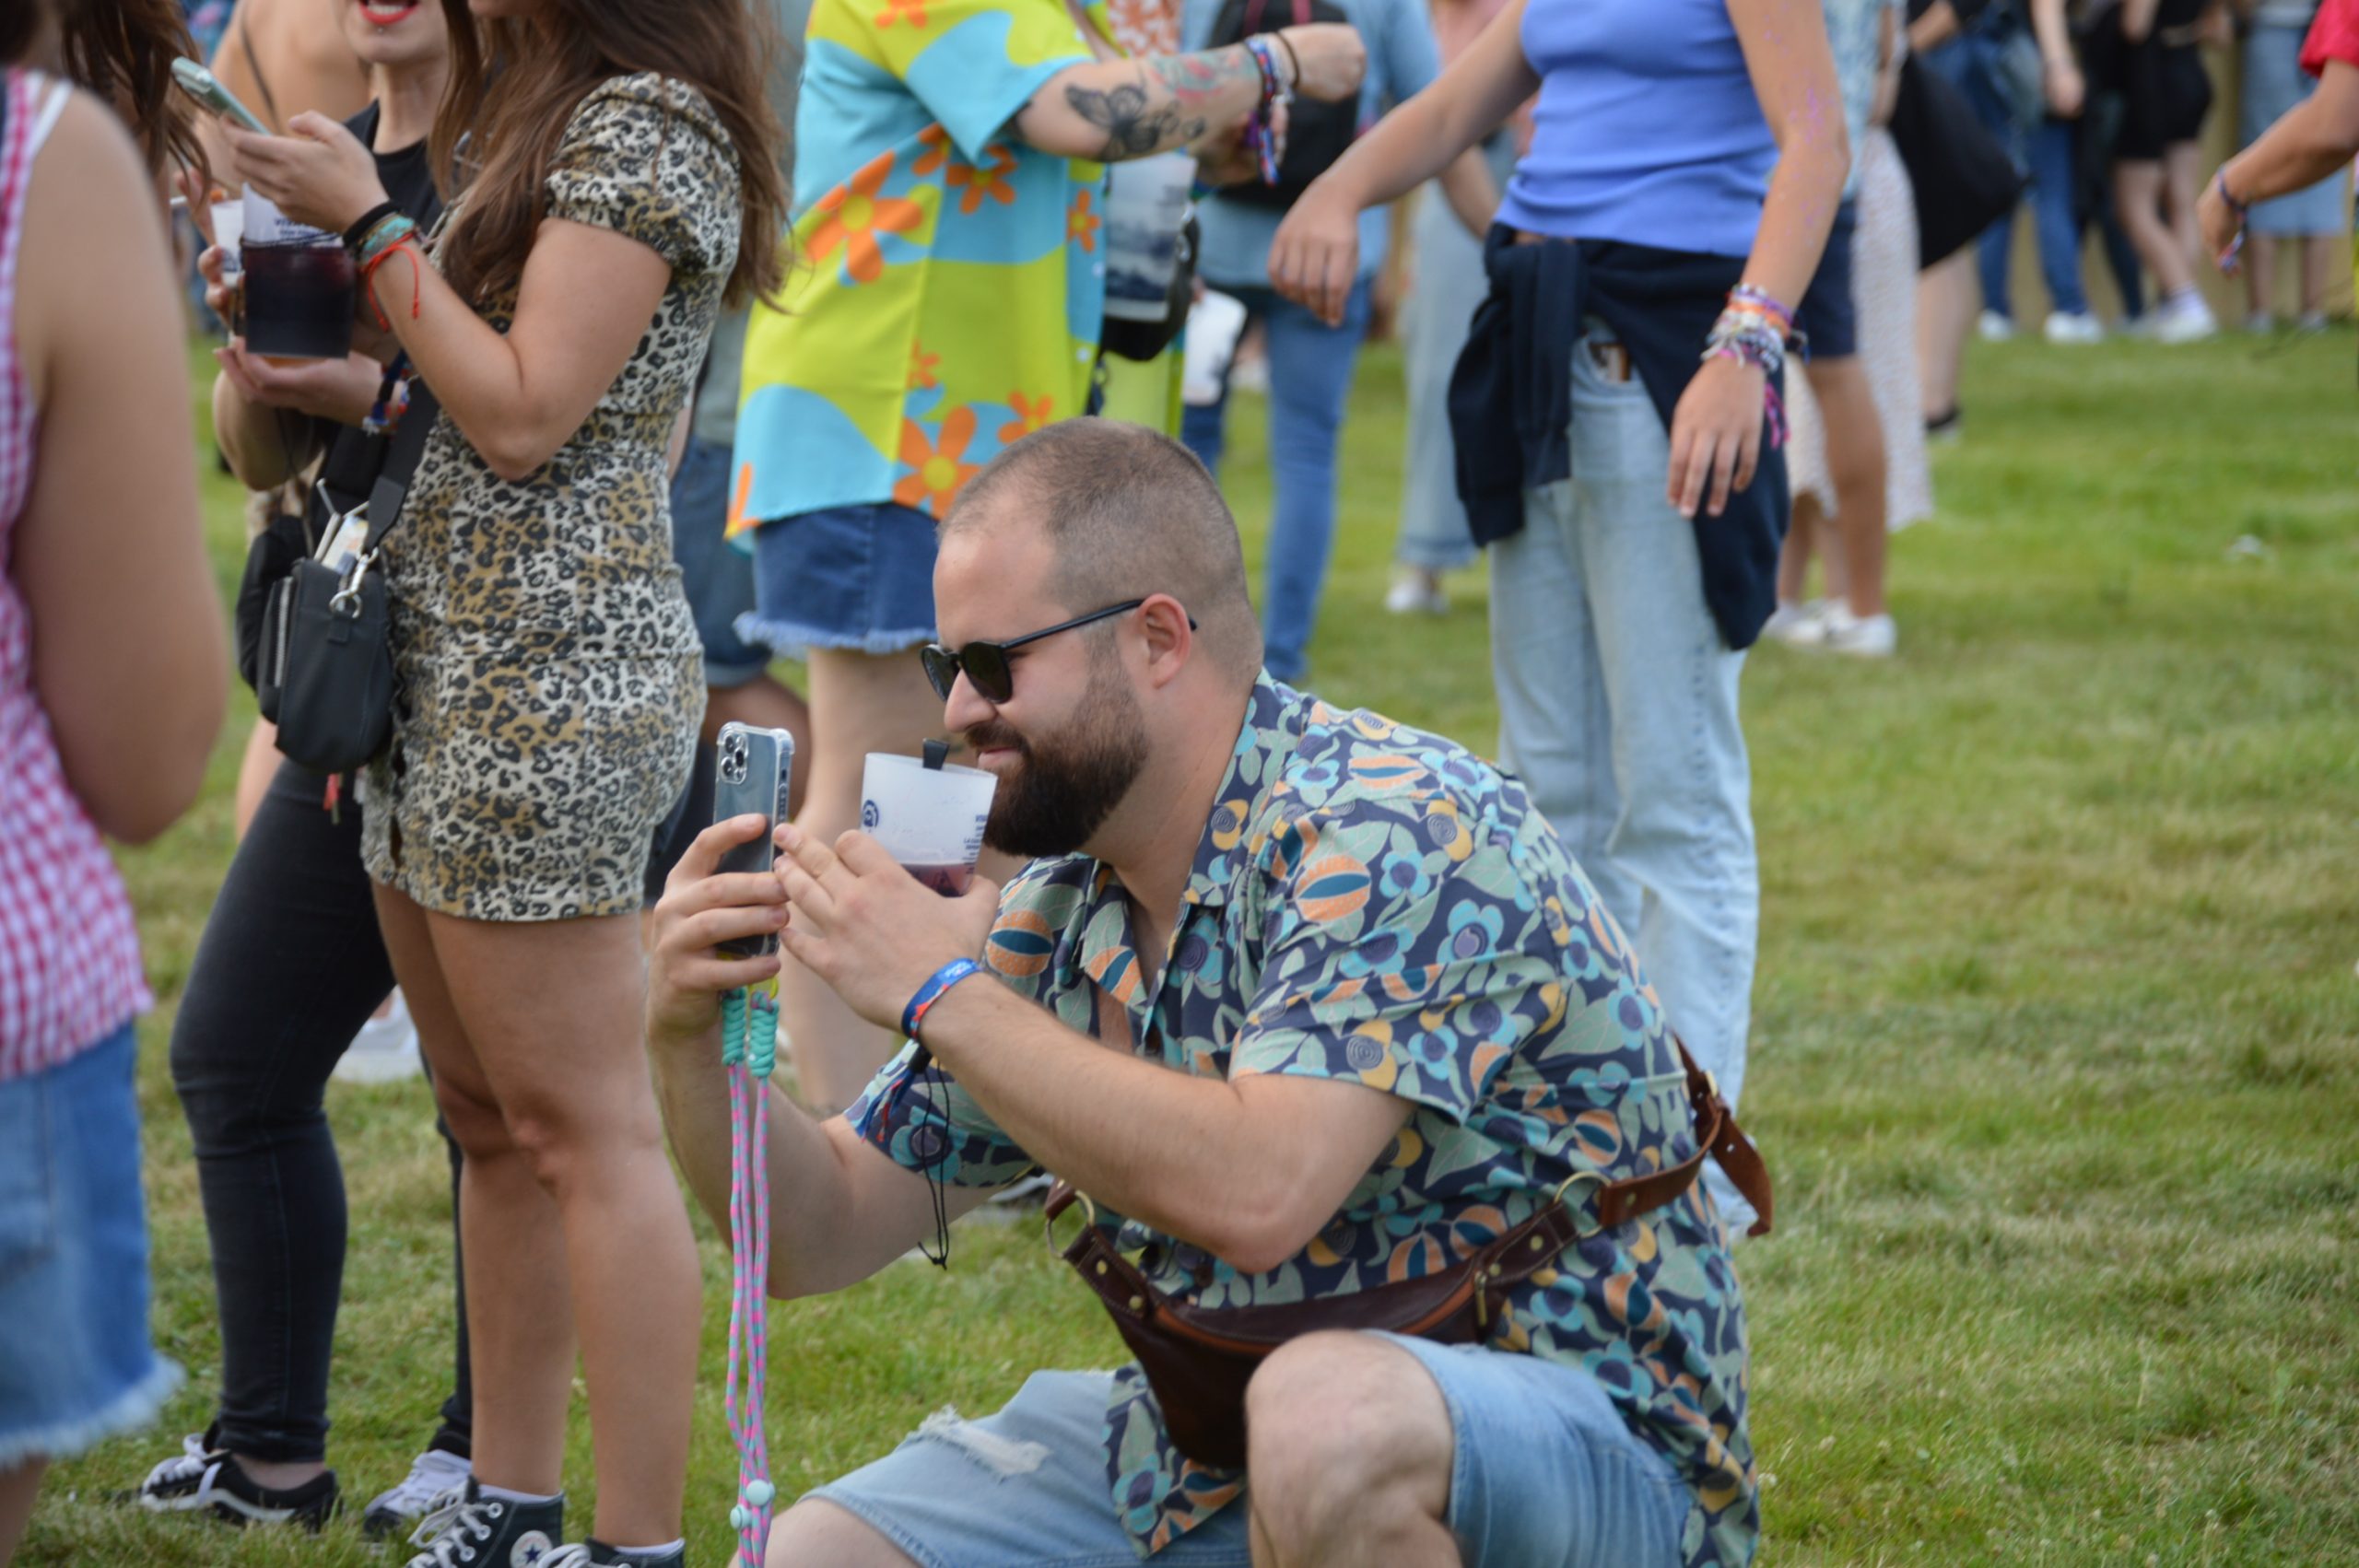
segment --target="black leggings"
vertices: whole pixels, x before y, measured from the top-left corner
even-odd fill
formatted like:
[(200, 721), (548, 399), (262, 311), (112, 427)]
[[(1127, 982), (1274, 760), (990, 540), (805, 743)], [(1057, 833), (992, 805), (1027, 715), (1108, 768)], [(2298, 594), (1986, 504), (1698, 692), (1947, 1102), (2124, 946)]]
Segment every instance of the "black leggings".
[[(221, 1447), (264, 1461), (310, 1462), (325, 1457), (327, 1387), (346, 1241), (346, 1208), (340, 1165), (323, 1101), (330, 1072), (358, 1029), (393, 984), (360, 853), (360, 810), (348, 797), (337, 821), (323, 807), (324, 778), (283, 762), (236, 854), (197, 950), (172, 1035), (170, 1064), (193, 1138), (215, 1272), (222, 1345), (222, 1390), (214, 1439)], [(462, 1265), (456, 1255), (455, 1212), (461, 1151), (437, 1119), (449, 1152), (454, 1209), (454, 1273), (459, 1280), (455, 1384), (431, 1446), (468, 1455), (472, 1409)]]

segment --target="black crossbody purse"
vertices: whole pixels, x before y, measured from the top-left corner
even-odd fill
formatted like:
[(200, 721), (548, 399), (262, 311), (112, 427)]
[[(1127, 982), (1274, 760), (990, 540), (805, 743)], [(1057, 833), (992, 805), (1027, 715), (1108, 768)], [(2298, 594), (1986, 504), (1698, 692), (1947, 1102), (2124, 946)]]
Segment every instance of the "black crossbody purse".
[[(390, 638), (390, 599), (377, 556), (402, 518), (408, 486), (438, 408), (421, 386), (414, 394), (366, 502), (367, 532), (360, 547), (341, 570), (304, 554), (269, 585), (259, 622), (253, 685), (262, 716), (276, 724), (278, 750), (302, 766), (330, 775), (350, 772), (377, 756), (390, 738), (394, 676)], [(328, 525), (332, 534), (340, 524), (332, 515)]]

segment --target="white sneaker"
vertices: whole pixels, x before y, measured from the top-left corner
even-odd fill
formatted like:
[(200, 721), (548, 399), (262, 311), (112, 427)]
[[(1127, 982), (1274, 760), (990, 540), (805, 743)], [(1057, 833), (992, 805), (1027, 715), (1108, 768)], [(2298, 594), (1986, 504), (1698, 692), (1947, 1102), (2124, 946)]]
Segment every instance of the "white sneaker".
[(1438, 615), (1447, 613), (1448, 602), (1437, 575), (1428, 569), (1411, 567), (1402, 568), (1397, 573), (1384, 600), (1384, 609), (1393, 614), (1422, 614)]
[(2102, 325), (2091, 312), (2056, 312), (2048, 314), (2042, 328), (2046, 341), (2054, 345), (2086, 345), (2101, 342), (2105, 334)]
[(2182, 345), (2207, 339), (2216, 334), (2219, 323), (2201, 296), (2190, 292), (2164, 303), (2157, 310), (2154, 333), (2154, 341), (2167, 345)]
[(2248, 334), (2260, 336), (2271, 335), (2275, 332), (2276, 322), (2272, 312), (2262, 310), (2248, 312), (2243, 322), (2243, 329)]
[(1999, 343), (2012, 340), (2016, 335), (2016, 328), (2011, 317), (1993, 310), (1984, 310), (1978, 317), (1978, 329), (1980, 337), (1987, 342)]
[(331, 1074), (340, 1082), (368, 1084), (393, 1082), (418, 1076), (423, 1071), (417, 1036), (399, 989), (391, 993), (391, 1005), (385, 1017), (366, 1020)]
[(1822, 635), (1817, 645), (1827, 650), (1859, 657), (1884, 658), (1893, 655), (1896, 646), (1896, 629), (1891, 614), (1883, 613), (1868, 617), (1856, 617), (1846, 606), (1832, 603), (1824, 616)]
[(1780, 601), (1762, 629), (1762, 636), (1792, 646), (1813, 646), (1822, 640), (1825, 613), (1829, 603), (1822, 598), (1803, 603)]
[(436, 1448), (418, 1454), (405, 1480), (370, 1501), (363, 1516), (363, 1531), (371, 1539), (385, 1539), (402, 1530), (413, 1521), (423, 1518), (450, 1494), (462, 1493), (472, 1473), (469, 1458)]
[(2325, 332), (2330, 324), (2326, 311), (2313, 310), (2301, 312), (2294, 323), (2296, 333), (2304, 334), (2313, 334)]

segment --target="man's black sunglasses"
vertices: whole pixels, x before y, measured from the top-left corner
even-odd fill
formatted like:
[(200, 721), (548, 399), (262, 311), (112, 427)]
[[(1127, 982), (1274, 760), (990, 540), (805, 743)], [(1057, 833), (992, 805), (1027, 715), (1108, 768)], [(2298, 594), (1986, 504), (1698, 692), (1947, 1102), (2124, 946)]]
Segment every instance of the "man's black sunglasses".
[[(1013, 696), (1012, 650), (1047, 638), (1138, 609), (1147, 601), (1141, 597), (1110, 606), (1004, 641), (972, 641), (955, 650), (938, 643), (925, 645), (919, 650), (921, 663), (937, 694), (946, 701), (962, 669), (977, 693), (993, 704), (1008, 702)], [(1191, 615), (1188, 624), (1194, 630), (1197, 624)]]

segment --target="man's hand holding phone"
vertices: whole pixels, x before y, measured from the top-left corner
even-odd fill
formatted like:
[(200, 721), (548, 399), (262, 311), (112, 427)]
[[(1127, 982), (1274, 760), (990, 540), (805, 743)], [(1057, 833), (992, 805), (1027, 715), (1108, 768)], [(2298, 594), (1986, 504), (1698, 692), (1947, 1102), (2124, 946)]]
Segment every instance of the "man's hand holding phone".
[(664, 893), (652, 913), (648, 991), (648, 1036), (651, 1049), (705, 1040), (719, 1024), (721, 995), (733, 989), (761, 984), (778, 972), (780, 963), (775, 952), (740, 958), (716, 951), (722, 942), (776, 935), (788, 922), (787, 900), (780, 878), (773, 871), (723, 873), (718, 869), (728, 853), (760, 839), (770, 825), (762, 815), (747, 813), (720, 821), (698, 835), (668, 876)]

